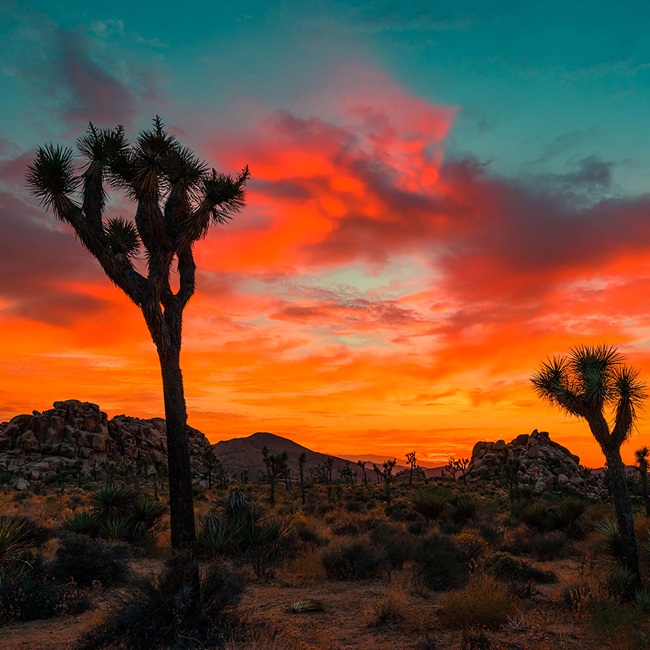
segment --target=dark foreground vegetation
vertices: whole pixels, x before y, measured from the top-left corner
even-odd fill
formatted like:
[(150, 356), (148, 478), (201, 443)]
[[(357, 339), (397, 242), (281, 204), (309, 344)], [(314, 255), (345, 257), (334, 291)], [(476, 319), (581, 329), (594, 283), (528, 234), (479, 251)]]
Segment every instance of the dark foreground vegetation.
[(592, 501), (569, 491), (539, 495), (523, 484), (511, 495), (506, 481), (471, 485), (449, 477), (427, 481), (404, 474), (390, 477), (390, 494), (384, 482), (279, 482), (274, 487), (274, 508), (269, 507), (271, 482), (195, 485), (202, 589), (198, 605), (177, 587), (186, 581), (184, 559), (170, 556), (166, 491), (155, 502), (152, 483), (143, 482), (139, 492), (121, 483), (55, 486), (20, 492), (6, 488), (0, 497), (0, 624), (12, 639), (31, 639), (30, 621), (50, 616), (61, 631), (60, 647), (99, 648), (440, 648), (485, 649), (514, 648), (646, 648), (650, 643), (650, 519), (646, 516), (642, 474), (629, 480), (639, 552), (640, 578), (629, 573), (611, 503)]

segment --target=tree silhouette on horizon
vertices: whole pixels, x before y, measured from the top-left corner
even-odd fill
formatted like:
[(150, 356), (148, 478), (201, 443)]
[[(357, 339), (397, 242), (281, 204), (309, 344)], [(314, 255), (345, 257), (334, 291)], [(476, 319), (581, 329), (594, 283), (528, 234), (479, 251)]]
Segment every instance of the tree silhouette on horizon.
[[(27, 183), (46, 209), (51, 208), (57, 218), (71, 226), (82, 244), (98, 261), (106, 274), (140, 309), (157, 350), (161, 371), (167, 431), (171, 542), (172, 552), (184, 565), (185, 587), (189, 587), (189, 600), (197, 603), (200, 591), (185, 397), (180, 362), (183, 311), (195, 291), (196, 269), (193, 253), (194, 243), (206, 235), (210, 226), (225, 223), (244, 206), (244, 187), (249, 175), (247, 167), (236, 177), (218, 173), (167, 132), (160, 118), (156, 116), (150, 129), (141, 131), (133, 144), (128, 143), (122, 126), (100, 130), (91, 123), (86, 133), (77, 140), (77, 148), (85, 162), (82, 169), (77, 169), (73, 148), (50, 144), (39, 147), (34, 160), (28, 167)], [(105, 218), (107, 186), (124, 192), (135, 206), (132, 221), (121, 217)], [(134, 261), (141, 254), (146, 260), (146, 273), (139, 271)], [(175, 292), (170, 281), (173, 271), (178, 273), (178, 287)]]
[[(542, 399), (559, 408), (566, 413), (586, 420), (605, 457), (610, 480), (610, 489), (620, 536), (623, 563), (635, 573), (634, 587), (639, 585), (639, 569), (633, 512), (627, 485), (625, 468), (620, 451), (621, 446), (630, 436), (635, 426), (640, 405), (647, 396), (645, 384), (639, 379), (639, 372), (623, 363), (624, 358), (614, 347), (603, 345), (573, 347), (567, 356), (549, 359), (530, 377), (536, 392)], [(607, 422), (609, 415), (612, 423)]]

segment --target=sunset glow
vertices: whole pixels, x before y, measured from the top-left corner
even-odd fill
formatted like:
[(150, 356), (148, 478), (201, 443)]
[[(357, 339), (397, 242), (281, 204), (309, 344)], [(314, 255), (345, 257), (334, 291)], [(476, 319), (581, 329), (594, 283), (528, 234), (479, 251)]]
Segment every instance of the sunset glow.
[[(60, 43), (62, 20), (43, 10), (28, 21), (48, 36), (57, 88), (12, 131), (7, 120), (0, 136), (0, 420), (51, 406), (54, 400), (73, 398), (95, 402), (110, 415), (163, 416), (158, 360), (140, 312), (109, 281), (69, 230), (42, 209), (24, 187), (24, 171), (36, 146), (50, 140), (71, 146), (90, 119), (105, 127), (123, 122), (131, 138), (159, 112), (172, 132), (220, 171), (235, 173), (248, 163), (252, 175), (243, 212), (197, 244), (198, 288), (186, 311), (182, 360), (190, 424), (215, 441), (269, 430), (318, 451), (355, 458), (373, 454), (401, 459), (412, 449), (427, 464), (444, 463), (450, 455), (468, 456), (476, 440), (510, 439), (538, 428), (580, 456), (586, 466), (601, 466), (604, 460), (586, 425), (550, 409), (534, 396), (529, 378), (541, 361), (583, 342), (616, 345), (650, 384), (650, 198), (637, 179), (650, 179), (647, 149), (609, 150), (607, 138), (586, 145), (578, 124), (563, 125), (543, 114), (542, 100), (532, 123), (556, 124), (556, 130), (518, 131), (516, 115), (506, 127), (477, 112), (480, 102), (502, 104), (498, 91), (486, 97), (477, 81), (473, 100), (439, 69), (424, 85), (425, 65), (407, 73), (398, 59), (376, 54), (373, 39), (393, 39), (404, 57), (418, 55), (395, 28), (391, 37), (370, 30), (340, 49), (328, 41), (325, 17), (314, 27), (314, 48), (332, 49), (302, 75), (270, 67), (274, 87), (248, 60), (231, 91), (216, 86), (231, 79), (219, 59), (220, 46), (205, 36), (203, 52), (189, 52), (171, 40), (162, 47), (122, 15), (87, 16), (66, 28), (69, 40), (77, 33), (80, 46), (73, 52)], [(27, 107), (35, 91), (25, 80), (32, 71), (15, 60), (2, 71), (6, 85), (17, 84), (15, 98)], [(612, 100), (610, 128), (647, 134), (640, 123), (623, 125), (629, 105)], [(630, 463), (635, 449), (650, 443), (647, 415), (623, 452)], [(171, 56), (176, 46), (180, 58), (194, 57), (197, 78), (185, 78)], [(29, 19), (14, 10), (9, 39), (32, 38), (18, 33)], [(113, 195), (108, 214), (131, 214), (127, 199)], [(637, 102), (647, 99), (648, 71), (639, 73)], [(266, 14), (257, 26), (269, 39), (275, 20)], [(239, 39), (256, 38), (237, 23)], [(597, 118), (590, 115), (582, 128), (590, 130)], [(605, 132), (610, 124), (604, 116), (597, 122)], [(207, 89), (200, 96), (190, 80)]]

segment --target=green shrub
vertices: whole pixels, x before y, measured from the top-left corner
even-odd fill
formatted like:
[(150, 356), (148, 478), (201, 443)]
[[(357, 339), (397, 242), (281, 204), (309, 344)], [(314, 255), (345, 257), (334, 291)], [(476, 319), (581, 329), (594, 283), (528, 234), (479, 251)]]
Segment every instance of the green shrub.
[(128, 587), (121, 600), (109, 613), (108, 619), (96, 629), (87, 634), (79, 646), (80, 650), (89, 650), (116, 646), (130, 650), (146, 650), (152, 648), (169, 647), (186, 648), (221, 647), (227, 631), (232, 625), (231, 609), (240, 599), (244, 584), (240, 573), (229, 565), (218, 562), (207, 568), (202, 576), (201, 600), (197, 608), (190, 608), (186, 600), (180, 597), (182, 585), (186, 584), (182, 558), (177, 561), (170, 561), (159, 579), (140, 579)]
[(353, 580), (376, 577), (381, 568), (381, 558), (379, 554), (367, 538), (354, 538), (337, 540), (321, 550), (320, 557), (320, 562), (324, 569), (328, 578), (343, 580)]
[(548, 572), (537, 569), (526, 562), (508, 553), (502, 552), (498, 552), (485, 559), (484, 564), (485, 569), (498, 580), (514, 582), (522, 582), (553, 583), (557, 581), (557, 576), (552, 572)]
[(560, 531), (554, 531), (549, 533), (533, 535), (528, 544), (528, 550), (536, 559), (544, 561), (565, 558), (569, 556), (573, 550), (573, 546), (566, 534)]
[(416, 547), (414, 557), (416, 568), (416, 577), (430, 588), (436, 590), (445, 590), (462, 583), (466, 579), (468, 572), (468, 559), (466, 555), (450, 536), (433, 533), (419, 540)]
[(35, 573), (23, 578), (12, 578), (5, 581), (0, 585), (0, 626), (13, 621), (23, 621), (43, 619), (70, 614), (78, 614), (90, 608), (91, 604), (87, 596), (78, 588), (72, 584), (60, 585)]
[(52, 575), (63, 582), (73, 579), (75, 583), (83, 587), (91, 586), (93, 582), (97, 580), (104, 586), (115, 586), (124, 584), (129, 577), (128, 565), (125, 559), (125, 548), (81, 535), (67, 535), (62, 538), (60, 546), (57, 550), (55, 559), (50, 568)]

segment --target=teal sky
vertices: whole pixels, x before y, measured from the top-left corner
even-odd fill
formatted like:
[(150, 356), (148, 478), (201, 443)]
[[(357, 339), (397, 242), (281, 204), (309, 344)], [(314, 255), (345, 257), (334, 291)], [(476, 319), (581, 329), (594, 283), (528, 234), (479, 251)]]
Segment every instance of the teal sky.
[[(473, 155), (496, 173), (521, 176), (575, 172), (580, 161), (592, 158), (610, 165), (616, 192), (645, 192), (650, 174), (647, 139), (650, 127), (650, 9), (646, 3), (585, 2), (309, 2), (189, 3), (183, 7), (150, 2), (30, 2), (28, 6), (4, 1), (0, 50), (3, 89), (1, 106), (4, 137), (21, 147), (31, 146), (45, 135), (63, 130), (58, 112), (70, 91), (56, 78), (62, 71), (61, 51), (76, 40), (89, 60), (137, 94), (136, 122), (142, 122), (156, 109), (175, 121), (188, 106), (218, 111), (235, 95), (245, 95), (278, 107), (293, 108), (296, 95), (345, 60), (358, 60), (384, 71), (411, 92), (430, 101), (459, 108), (447, 149), (448, 154)], [(38, 101), (48, 86), (51, 92), (47, 102)]]

